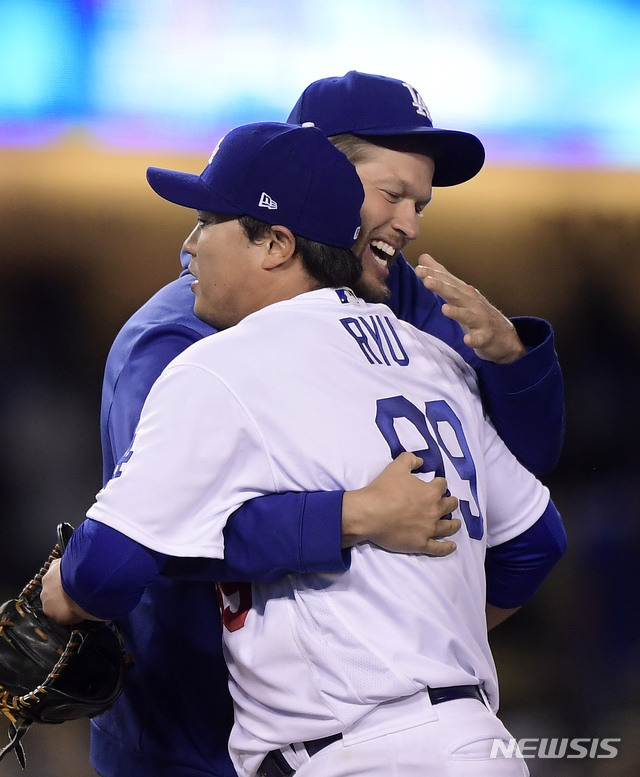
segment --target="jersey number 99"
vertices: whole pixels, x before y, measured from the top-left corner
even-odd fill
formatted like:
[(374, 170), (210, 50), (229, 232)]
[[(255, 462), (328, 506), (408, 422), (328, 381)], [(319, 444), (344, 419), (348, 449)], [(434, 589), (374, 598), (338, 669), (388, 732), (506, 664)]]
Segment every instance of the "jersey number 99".
[[(420, 434), (426, 444), (426, 448), (411, 451), (417, 456), (423, 459), (423, 465), (416, 471), (423, 473), (434, 473), (434, 477), (446, 477), (443, 456), (443, 451), (461, 479), (468, 482), (473, 501), (473, 510), (470, 500), (459, 499), (459, 508), (471, 539), (481, 540), (484, 532), (484, 522), (478, 501), (476, 468), (460, 420), (446, 401), (440, 400), (426, 402), (424, 412), (401, 395), (378, 400), (375, 422), (388, 445), (393, 459), (406, 450), (400, 440), (395, 424), (396, 420), (403, 418), (410, 422)], [(444, 426), (448, 426), (455, 437), (458, 450), (452, 451), (443, 436)]]

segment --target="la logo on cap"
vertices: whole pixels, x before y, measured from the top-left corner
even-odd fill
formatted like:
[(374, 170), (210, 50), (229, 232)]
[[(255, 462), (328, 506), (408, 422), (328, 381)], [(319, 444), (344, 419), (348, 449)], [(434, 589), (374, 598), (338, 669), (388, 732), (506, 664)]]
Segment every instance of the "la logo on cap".
[(428, 109), (422, 97), (413, 86), (403, 81), (402, 85), (408, 89), (412, 98), (412, 104), (416, 109), (417, 113), (427, 118), (431, 121), (431, 117)]
[(274, 210), (278, 208), (277, 202), (270, 197), (266, 192), (262, 192), (258, 205), (260, 207), (266, 208), (270, 210)]

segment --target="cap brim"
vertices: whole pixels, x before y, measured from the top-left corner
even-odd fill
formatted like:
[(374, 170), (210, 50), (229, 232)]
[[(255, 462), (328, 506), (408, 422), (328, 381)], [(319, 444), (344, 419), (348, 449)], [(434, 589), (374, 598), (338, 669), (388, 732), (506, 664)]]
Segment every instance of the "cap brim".
[(485, 160), (484, 146), (476, 136), (462, 131), (427, 127), (391, 127), (378, 127), (367, 130), (358, 129), (352, 133), (359, 136), (385, 139), (393, 137), (414, 137), (424, 141), (424, 153), (434, 159), (435, 166), (433, 185), (439, 187), (453, 186), (464, 182), (474, 177), (481, 169)]
[(152, 189), (161, 197), (175, 204), (196, 210), (237, 215), (242, 215), (242, 211), (238, 208), (222, 198), (203, 182), (200, 176), (193, 174), (153, 167), (148, 167), (146, 174), (147, 180)]

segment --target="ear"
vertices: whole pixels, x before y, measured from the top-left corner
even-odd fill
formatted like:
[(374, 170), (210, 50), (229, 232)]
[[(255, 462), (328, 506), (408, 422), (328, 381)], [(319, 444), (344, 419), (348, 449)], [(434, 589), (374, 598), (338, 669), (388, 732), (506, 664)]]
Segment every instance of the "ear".
[(275, 269), (283, 266), (291, 260), (295, 255), (296, 243), (294, 235), (287, 227), (279, 225), (274, 225), (267, 236), (264, 244), (266, 249), (263, 259), (262, 266), (265, 269)]

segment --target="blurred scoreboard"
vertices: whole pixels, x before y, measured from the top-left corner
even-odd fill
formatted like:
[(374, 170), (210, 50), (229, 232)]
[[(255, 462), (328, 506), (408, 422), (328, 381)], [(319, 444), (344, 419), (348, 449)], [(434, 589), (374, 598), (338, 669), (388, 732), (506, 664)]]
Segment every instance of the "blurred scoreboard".
[(632, 168), (640, 166), (640, 2), (633, 0), (303, 0), (0, 0), (0, 147), (47, 145), (78, 134), (89, 144), (114, 149), (156, 148), (191, 152), (208, 150), (231, 127), (256, 120), (285, 120), (302, 89), (313, 80), (354, 69), (398, 77), (419, 88), (437, 124), (476, 132), (486, 143), (489, 161), (554, 165), (601, 165)]

